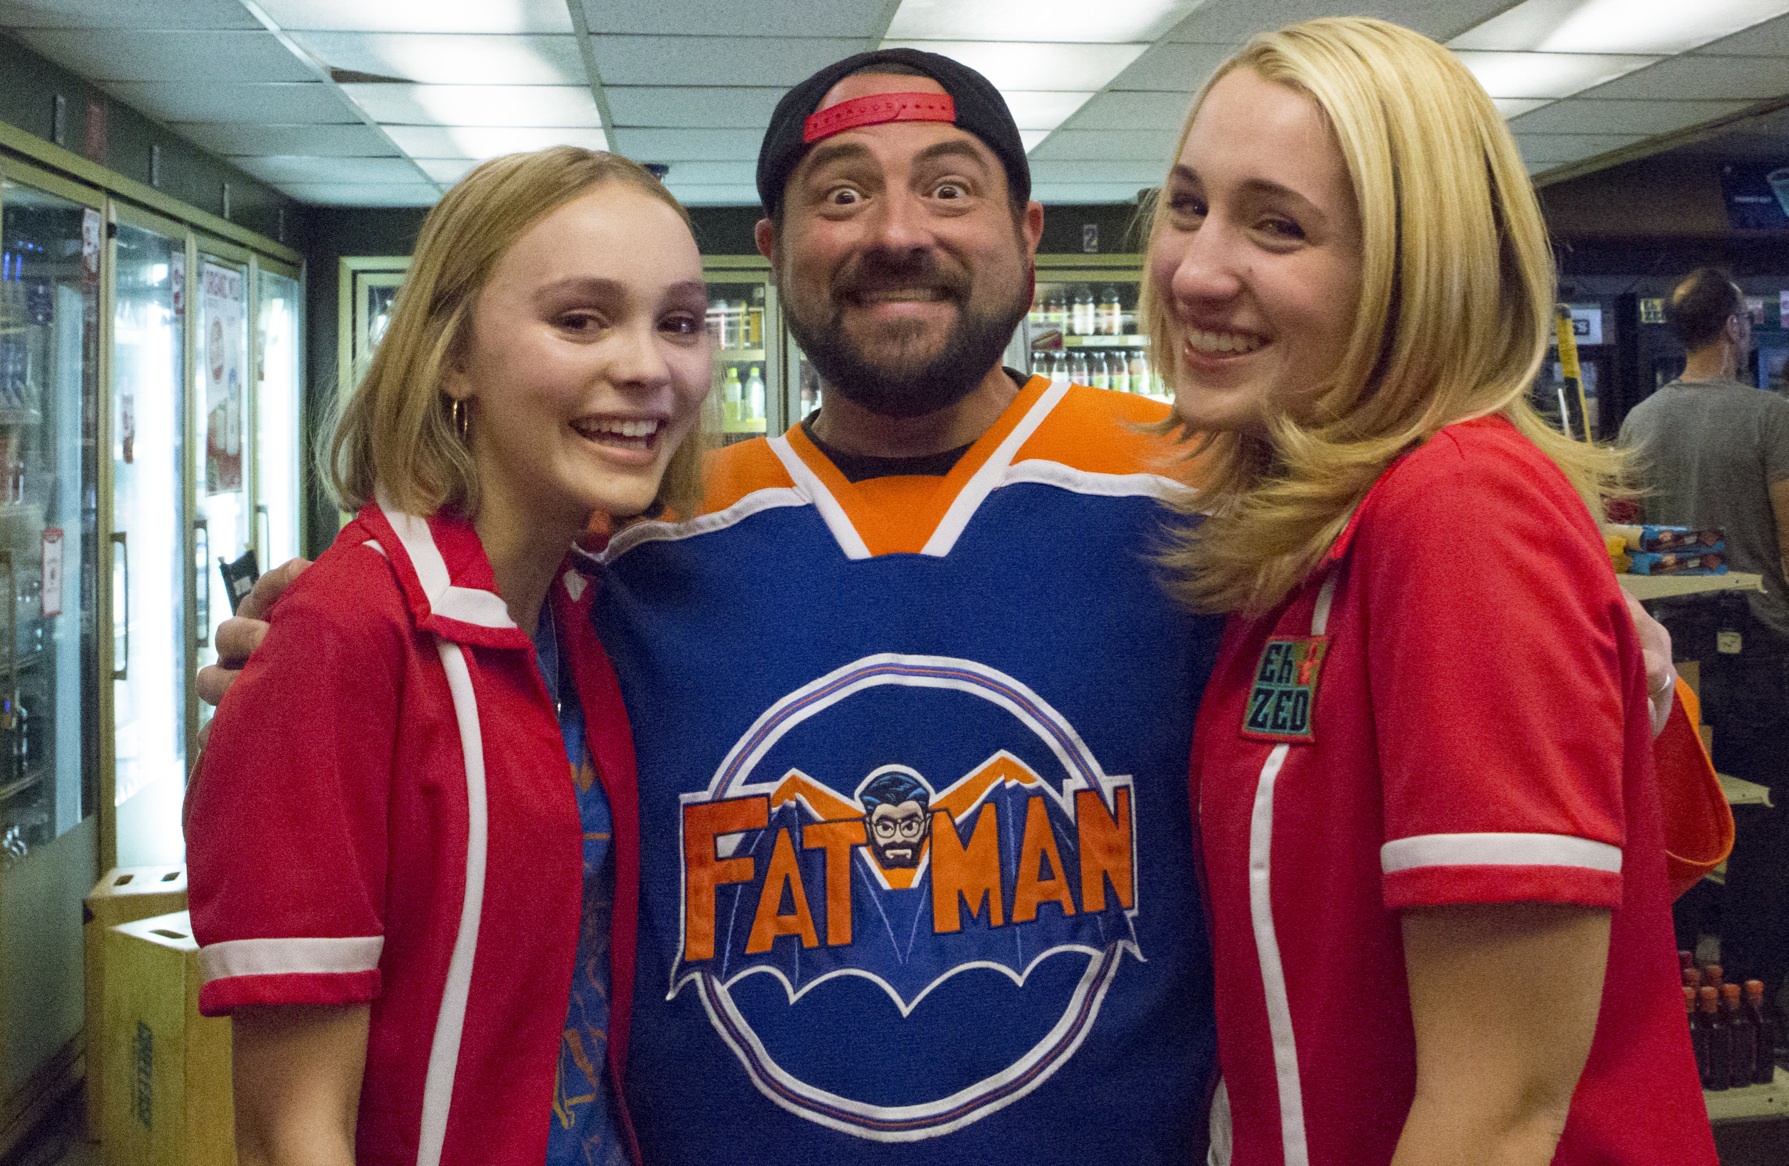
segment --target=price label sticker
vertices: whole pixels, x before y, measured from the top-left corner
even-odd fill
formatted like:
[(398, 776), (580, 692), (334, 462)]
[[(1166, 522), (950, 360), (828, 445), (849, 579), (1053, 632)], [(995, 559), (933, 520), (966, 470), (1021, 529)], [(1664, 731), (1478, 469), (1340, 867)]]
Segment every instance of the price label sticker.
[(46, 528), (42, 535), (42, 564), (41, 597), (42, 615), (46, 618), (59, 616), (63, 609), (63, 565), (64, 531), (59, 528)]
[(1718, 631), (1716, 645), (1718, 653), (1736, 655), (1741, 653), (1743, 649), (1743, 640), (1740, 632), (1729, 630)]

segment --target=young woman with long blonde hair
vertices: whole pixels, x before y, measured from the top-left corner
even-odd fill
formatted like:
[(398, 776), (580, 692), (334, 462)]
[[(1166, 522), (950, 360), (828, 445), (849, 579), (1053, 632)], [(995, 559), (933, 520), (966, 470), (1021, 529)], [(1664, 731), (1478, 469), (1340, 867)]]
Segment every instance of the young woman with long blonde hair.
[(629, 1128), (618, 1102), (632, 980), (639, 847), (632, 753), (618, 687), (589, 625), (590, 587), (572, 549), (594, 515), (633, 516), (659, 503), (689, 507), (697, 490), (696, 419), (712, 376), (700, 261), (685, 212), (648, 172), (618, 156), (564, 147), (494, 159), (471, 172), (428, 214), (387, 334), (337, 428), (331, 474), (339, 502), (359, 514), (278, 602), (267, 638), (221, 705), (188, 802), (192, 913), (204, 976), (201, 1009), (233, 1017), (237, 1148), (244, 1166), (497, 1166), (623, 1162)]
[(1256, 37), (1199, 94), (1153, 218), (1147, 266), (1149, 328), (1184, 431), (1203, 440), (1201, 522), (1169, 558), (1190, 604), (1233, 613), (1196, 728), (1192, 774), (1214, 931), (1221, 1058), (1238, 1165), (1714, 1163), (1678, 987), (1643, 653), (1595, 528), (1600, 496), (1618, 469), (1609, 455), (1549, 431), (1524, 401), (1547, 349), (1555, 285), (1540, 207), (1508, 129), (1479, 84), (1443, 48), (1410, 31), (1367, 19), (1326, 19)]

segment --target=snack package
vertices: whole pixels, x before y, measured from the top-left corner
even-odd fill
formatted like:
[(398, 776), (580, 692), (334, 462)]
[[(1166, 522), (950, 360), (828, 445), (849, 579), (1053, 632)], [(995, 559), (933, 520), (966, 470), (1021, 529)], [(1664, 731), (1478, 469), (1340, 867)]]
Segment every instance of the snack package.
[(1714, 528), (1700, 530), (1684, 527), (1647, 524), (1649, 525), (1614, 525), (1603, 528), (1606, 536), (1622, 537), (1631, 552), (1665, 552), (1724, 551), (1724, 532)]
[(1638, 575), (1720, 575), (1729, 572), (1723, 555), (1716, 551), (1658, 553), (1640, 552), (1632, 554), (1629, 572)]

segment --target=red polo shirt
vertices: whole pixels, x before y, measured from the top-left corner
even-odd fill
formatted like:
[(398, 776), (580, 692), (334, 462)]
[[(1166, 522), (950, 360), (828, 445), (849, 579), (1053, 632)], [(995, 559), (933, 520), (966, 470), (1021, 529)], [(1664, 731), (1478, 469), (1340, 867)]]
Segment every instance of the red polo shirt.
[[(369, 505), (278, 603), (268, 636), (222, 704), (190, 793), (187, 819), (192, 913), (205, 978), (200, 1007), (213, 1016), (248, 1005), (373, 1003), (356, 1147), (361, 1166), (538, 1166), (544, 1157), (580, 921), (582, 830), (561, 734), (528, 637), (510, 619), (476, 535), (466, 521), (441, 514), (428, 521)], [(612, 955), (611, 1073), (625, 1056), (638, 886), (638, 831), (632, 753), (618, 687), (590, 627), (586, 578), (568, 569), (550, 595), (578, 687), (593, 758), (614, 810), (617, 871)]]
[[(1593, 1044), (1554, 1162), (1714, 1166), (1715, 1157), (1691, 1053), (1677, 977), (1642, 652), (1590, 515), (1557, 469), (1504, 419), (1490, 418), (1452, 426), (1392, 466), (1367, 496), (1321, 572), (1262, 619), (1232, 619), (1196, 725), (1192, 771), (1213, 924), (1221, 1064), (1231, 1102), (1235, 1166), (1353, 1166), (1390, 1160), (1414, 1094), (1415, 1052), (1398, 909), (1425, 905), (1545, 901), (1612, 909), (1608, 972)], [(1548, 1007), (1548, 969), (1534, 969), (1533, 1008)]]

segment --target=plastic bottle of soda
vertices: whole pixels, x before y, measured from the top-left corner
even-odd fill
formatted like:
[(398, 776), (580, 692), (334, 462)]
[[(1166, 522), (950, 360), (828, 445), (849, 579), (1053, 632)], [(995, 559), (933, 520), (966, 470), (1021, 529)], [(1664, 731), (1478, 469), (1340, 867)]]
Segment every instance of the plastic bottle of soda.
[(1096, 333), (1096, 306), (1093, 294), (1087, 286), (1079, 286), (1076, 290), (1071, 311), (1070, 332), (1077, 335), (1091, 335)]
[(1069, 358), (1067, 373), (1067, 377), (1072, 383), (1086, 385), (1091, 375), (1091, 371), (1085, 350), (1076, 350)]
[(1110, 387), (1110, 382), (1107, 355), (1103, 350), (1093, 350), (1089, 355), (1089, 363), (1090, 369), (1087, 383), (1092, 387), (1099, 389), (1106, 389)]
[(1687, 1021), (1690, 1030), (1693, 1052), (1699, 1079), (1706, 1080), (1708, 1059), (1707, 1033), (1698, 1010), (1698, 990), (1685, 984), (1683, 991)]
[(1099, 302), (1097, 314), (1098, 332), (1103, 335), (1119, 336), (1123, 334), (1123, 310), (1121, 298), (1116, 288), (1107, 286), (1102, 293)]
[(1767, 1084), (1773, 1082), (1775, 1070), (1776, 1025), (1774, 1019), (1765, 1007), (1763, 983), (1757, 980), (1747, 980), (1744, 985), (1745, 999), (1745, 1010), (1753, 1025), (1758, 1053), (1752, 1079), (1754, 1083)]
[(1707, 1056), (1702, 1078), (1703, 1089), (1711, 1091), (1726, 1090), (1731, 1074), (1732, 1056), (1731, 1033), (1721, 1014), (1718, 989), (1704, 984), (1698, 991), (1698, 1014), (1706, 1039)]
[(1129, 364), (1131, 392), (1144, 395), (1152, 395), (1154, 390), (1147, 351), (1143, 349), (1133, 349)]
[(1063, 289), (1059, 286), (1051, 289), (1046, 298), (1045, 305), (1046, 326), (1065, 336), (1069, 330), (1069, 315), (1067, 299)]
[(730, 365), (726, 367), (721, 393), (722, 413), (722, 427), (724, 432), (738, 432), (742, 427), (742, 399), (743, 387), (740, 381), (737, 367)]
[(1131, 392), (1130, 363), (1129, 353), (1123, 350), (1115, 350), (1110, 354), (1109, 365), (1110, 388), (1119, 392)]
[(1728, 1081), (1730, 1087), (1743, 1087), (1751, 1084), (1755, 1075), (1758, 1054), (1757, 1031), (1742, 1005), (1740, 984), (1726, 983), (1721, 986), (1722, 1017), (1728, 1029), (1732, 1053)]
[(766, 428), (766, 386), (759, 367), (754, 365), (751, 369), (744, 390), (742, 417), (746, 428), (761, 432)]

